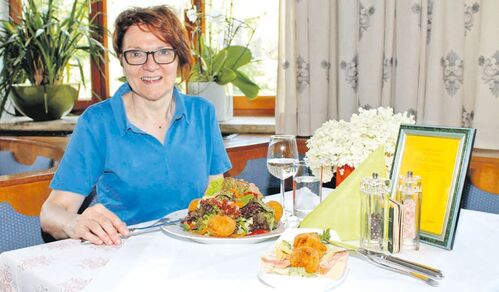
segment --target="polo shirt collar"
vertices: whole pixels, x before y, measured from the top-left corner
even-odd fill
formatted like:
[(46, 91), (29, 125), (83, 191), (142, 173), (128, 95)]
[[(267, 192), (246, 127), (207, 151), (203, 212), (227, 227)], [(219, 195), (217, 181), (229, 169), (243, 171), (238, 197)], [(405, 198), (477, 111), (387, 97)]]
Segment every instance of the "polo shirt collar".
[(172, 118), (172, 121), (177, 120), (183, 117), (185, 118), (187, 124), (190, 124), (190, 122), (185, 105), (185, 100), (186, 96), (177, 89), (177, 87), (174, 87), (173, 92), (173, 96), (175, 99), (175, 105), (176, 107), (175, 112)]
[[(123, 99), (123, 95), (131, 91), (129, 84), (127, 82), (122, 85), (119, 88), (113, 96), (110, 101), (114, 116), (120, 131), (124, 136), (128, 130), (137, 128), (129, 121), (126, 115)], [(175, 112), (172, 118), (172, 121), (182, 119), (180, 118), (184, 117), (188, 125), (190, 123), (185, 106), (185, 95), (178, 91), (177, 87), (174, 87), (173, 92), (173, 97), (175, 98), (176, 106)]]

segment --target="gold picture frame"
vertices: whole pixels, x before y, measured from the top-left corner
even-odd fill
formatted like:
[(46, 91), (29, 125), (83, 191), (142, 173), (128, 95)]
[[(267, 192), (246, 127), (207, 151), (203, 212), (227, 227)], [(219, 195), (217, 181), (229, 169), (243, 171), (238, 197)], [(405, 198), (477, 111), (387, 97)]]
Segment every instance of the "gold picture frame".
[(420, 240), (431, 245), (451, 250), (453, 246), (456, 228), (459, 214), (462, 192), (469, 163), (475, 135), (475, 129), (413, 125), (401, 125), (398, 138), (391, 172), (392, 188), (392, 196), (394, 196), (400, 175), (411, 171), (416, 175), (421, 176), (422, 184), (422, 196), (420, 230)]

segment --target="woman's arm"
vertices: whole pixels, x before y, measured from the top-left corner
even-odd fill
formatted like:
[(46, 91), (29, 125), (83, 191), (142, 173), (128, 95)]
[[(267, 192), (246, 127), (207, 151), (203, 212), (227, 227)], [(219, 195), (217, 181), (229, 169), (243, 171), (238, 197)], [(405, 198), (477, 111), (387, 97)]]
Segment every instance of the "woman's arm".
[(125, 237), (128, 233), (128, 229), (125, 223), (120, 220), (117, 216), (106, 208), (101, 203), (88, 208), (80, 215), (77, 212), (84, 199), (82, 195), (70, 192), (57, 190), (53, 190), (48, 198), (43, 205), (41, 211), (40, 218), (42, 229), (46, 232), (50, 233), (55, 239), (70, 238), (85, 239), (95, 244), (121, 244), (120, 235)]

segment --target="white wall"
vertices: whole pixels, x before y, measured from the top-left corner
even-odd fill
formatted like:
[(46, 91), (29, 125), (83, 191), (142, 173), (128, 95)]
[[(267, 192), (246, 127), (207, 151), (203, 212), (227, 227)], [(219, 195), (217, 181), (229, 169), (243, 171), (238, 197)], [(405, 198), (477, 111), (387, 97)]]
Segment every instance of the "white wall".
[(8, 1), (4, 0), (0, 0), (0, 19), (6, 19), (8, 15)]

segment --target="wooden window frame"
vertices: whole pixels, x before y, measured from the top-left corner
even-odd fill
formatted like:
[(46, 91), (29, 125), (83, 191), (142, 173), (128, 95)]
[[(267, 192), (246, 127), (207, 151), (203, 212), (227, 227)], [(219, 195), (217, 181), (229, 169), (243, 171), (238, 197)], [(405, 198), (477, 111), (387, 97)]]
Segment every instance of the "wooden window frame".
[[(86, 108), (92, 104), (104, 99), (110, 97), (109, 78), (109, 64), (107, 54), (104, 54), (104, 63), (100, 65), (91, 60), (91, 81), (92, 97), (88, 100), (78, 100), (73, 111), (75, 113), (80, 113)], [(250, 100), (243, 96), (234, 96), (234, 116), (275, 116), (275, 96), (258, 96), (256, 99)], [(96, 37), (103, 45), (106, 49), (109, 48), (107, 30), (107, 0), (101, 0), (91, 4), (90, 17), (97, 15), (93, 23), (104, 28)], [(14, 20), (18, 20), (18, 16), (22, 11), (22, 0), (9, 0), (9, 14)], [(192, 0), (193, 5), (196, 5), (200, 11), (204, 11), (205, 7), (205, 0)], [(205, 30), (205, 24), (203, 20), (202, 29)]]
[[(91, 78), (92, 96), (90, 101), (78, 101), (76, 105), (76, 110), (82, 110), (90, 105), (106, 98), (110, 97), (109, 88), (109, 69), (108, 54), (104, 53), (103, 58), (104, 62), (91, 60)], [(104, 48), (109, 49), (107, 29), (107, 0), (99, 0), (101, 1), (96, 1), (91, 4), (90, 19), (94, 18), (94, 24), (103, 28), (96, 36), (96, 37), (102, 44)]]
[(233, 104), (234, 106), (234, 116), (275, 116), (275, 96), (259, 96), (255, 99), (251, 100), (244, 96), (234, 96)]
[[(103, 53), (103, 58), (104, 62), (91, 60), (91, 82), (92, 96), (90, 100), (78, 100), (73, 110), (74, 113), (80, 113), (90, 105), (110, 97), (109, 80), (109, 69), (108, 54)], [(101, 42), (104, 48), (109, 49), (107, 29), (107, 0), (101, 0), (92, 3), (89, 17), (94, 19), (94, 24), (103, 29), (94, 37)]]

